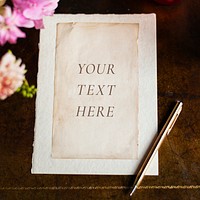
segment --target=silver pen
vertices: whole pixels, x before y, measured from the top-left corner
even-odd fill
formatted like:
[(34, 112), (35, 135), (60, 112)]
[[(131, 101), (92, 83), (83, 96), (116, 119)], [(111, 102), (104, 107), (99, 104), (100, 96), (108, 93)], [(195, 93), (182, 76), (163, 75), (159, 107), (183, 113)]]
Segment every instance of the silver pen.
[(179, 101), (178, 100), (175, 106), (167, 120), (162, 129), (155, 140), (155, 141), (149, 151), (143, 163), (142, 164), (140, 169), (137, 174), (136, 178), (134, 182), (132, 192), (131, 190), (130, 196), (131, 196), (140, 184), (145, 174), (145, 173), (149, 166), (156, 153), (161, 145), (166, 136), (169, 134), (179, 115), (182, 109), (183, 103)]

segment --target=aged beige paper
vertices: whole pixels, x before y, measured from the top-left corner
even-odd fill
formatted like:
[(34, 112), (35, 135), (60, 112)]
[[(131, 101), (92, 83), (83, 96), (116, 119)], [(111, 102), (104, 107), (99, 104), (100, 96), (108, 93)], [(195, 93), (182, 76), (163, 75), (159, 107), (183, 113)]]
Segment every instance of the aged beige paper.
[(56, 62), (54, 80), (53, 132), (52, 149), (52, 158), (75, 159), (138, 159), (138, 73), (138, 37), (139, 25), (136, 23), (79, 23), (61, 23), (57, 24), (56, 54)]

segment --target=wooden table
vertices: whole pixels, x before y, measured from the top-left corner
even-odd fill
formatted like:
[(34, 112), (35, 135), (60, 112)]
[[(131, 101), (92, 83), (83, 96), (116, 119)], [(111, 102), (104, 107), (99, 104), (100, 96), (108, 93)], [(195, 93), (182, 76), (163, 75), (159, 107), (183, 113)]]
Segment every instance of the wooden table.
[[(156, 13), (157, 17), (157, 43), (158, 77), (158, 105), (159, 127), (162, 126), (174, 104), (174, 101), (178, 99), (184, 101), (184, 108), (175, 126), (167, 139), (164, 143), (159, 152), (159, 176), (153, 177), (145, 177), (140, 188), (133, 194), (132, 199), (151, 200), (179, 200), (177, 199), (186, 200), (191, 199), (195, 200), (200, 198), (200, 95), (200, 0), (182, 0), (181, 4), (174, 6), (162, 6), (157, 4), (150, 0), (123, 0), (125, 1), (97, 0), (90, 1), (84, 0), (64, 0), (60, 2), (56, 13), (84, 13), (91, 14), (96, 13), (107, 14), (114, 13), (118, 14), (149, 13)], [(22, 98), (18, 93), (4, 101), (0, 101), (0, 200), (31, 199), (31, 200), (58, 199), (96, 199), (116, 199), (114, 200), (130, 199), (128, 192), (134, 179), (134, 176), (89, 176), (67, 175), (30, 175), (33, 144), (35, 112), (35, 99), (28, 99)], [(38, 64), (38, 51), (39, 31), (32, 29), (25, 29), (28, 38), (18, 40), (17, 45), (11, 45), (7, 44), (0, 48), (0, 54), (2, 55), (10, 48), (17, 57), (21, 57), (28, 69), (27, 78), (31, 84), (36, 84)]]

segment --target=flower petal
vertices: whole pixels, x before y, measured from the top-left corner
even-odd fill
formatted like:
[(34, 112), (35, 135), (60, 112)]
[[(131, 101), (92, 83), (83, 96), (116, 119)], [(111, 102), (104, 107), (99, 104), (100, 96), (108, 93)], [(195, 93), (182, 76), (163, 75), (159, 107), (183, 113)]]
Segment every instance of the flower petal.
[(44, 28), (43, 20), (34, 20), (35, 27), (36, 29), (40, 29)]
[(23, 27), (30, 28), (34, 27), (34, 25), (33, 21), (24, 17), (22, 13), (18, 10), (14, 10), (13, 13), (13, 14), (15, 18), (15, 24), (20, 27)]
[(23, 14), (26, 18), (34, 20), (38, 20), (42, 19), (43, 15), (42, 12), (42, 8), (38, 7), (30, 7), (32, 8), (28, 8), (23, 11)]

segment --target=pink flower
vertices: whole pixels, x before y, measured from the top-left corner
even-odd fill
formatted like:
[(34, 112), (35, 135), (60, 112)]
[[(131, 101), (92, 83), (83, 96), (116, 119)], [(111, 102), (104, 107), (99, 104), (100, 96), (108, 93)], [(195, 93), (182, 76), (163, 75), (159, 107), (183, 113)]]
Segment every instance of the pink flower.
[(3, 15), (0, 15), (0, 45), (4, 45), (7, 41), (12, 44), (15, 44), (17, 40), (17, 38), (24, 38), (26, 37), (25, 33), (23, 33), (17, 26), (19, 19), (20, 21), (20, 16), (14, 11), (12, 14), (11, 8), (8, 6), (7, 5), (4, 9), (4, 11)]
[(17, 59), (16, 61), (16, 57), (10, 52), (7, 52), (2, 58), (0, 62), (0, 99), (3, 100), (7, 98), (7, 97), (11, 95), (22, 85), (23, 81), (25, 78), (24, 73), (25, 75), (25, 66), (23, 63), (21, 66), (21, 59)]
[[(21, 13), (21, 17), (22, 16), (27, 20), (28, 20), (33, 23), (33, 27), (34, 25), (36, 29), (44, 28), (43, 23), (43, 17), (45, 16), (49, 16), (53, 15), (55, 9), (57, 8), (59, 0), (13, 0), (13, 2), (15, 10), (17, 10), (18, 13)], [(23, 27), (27, 27), (28, 26), (23, 26), (23, 23), (22, 25)]]

